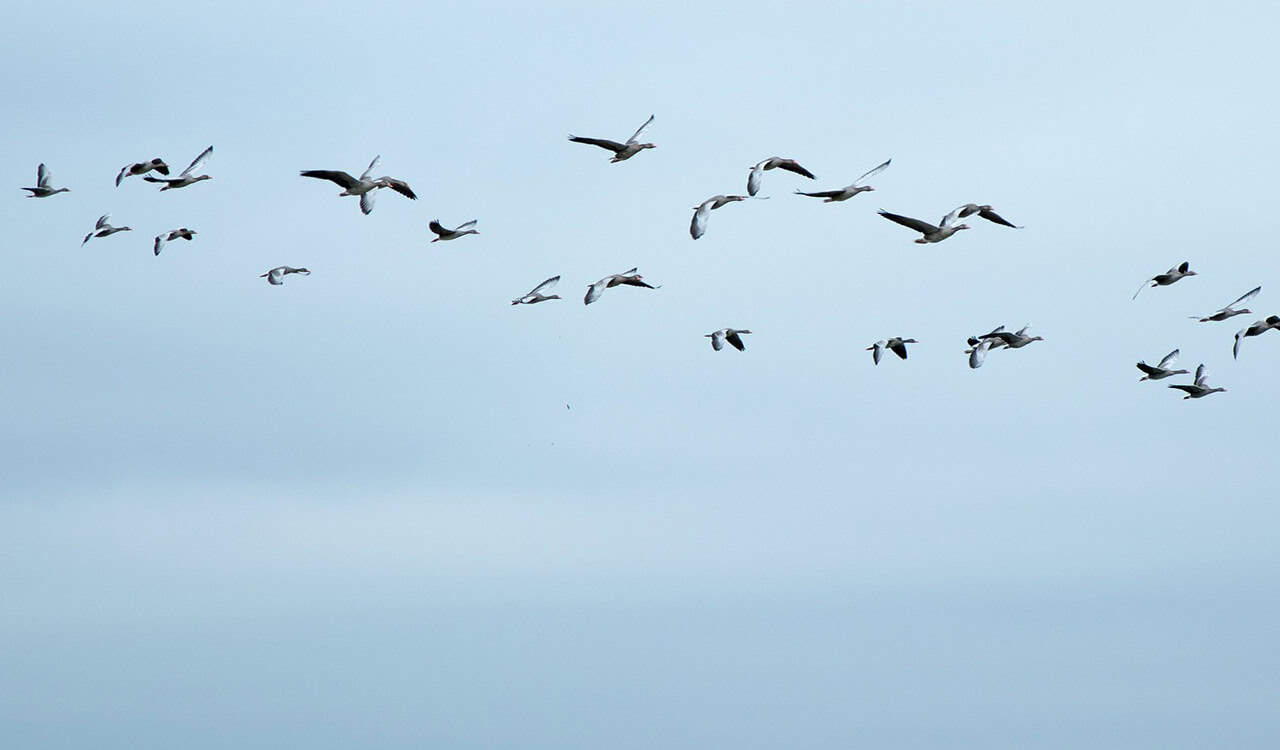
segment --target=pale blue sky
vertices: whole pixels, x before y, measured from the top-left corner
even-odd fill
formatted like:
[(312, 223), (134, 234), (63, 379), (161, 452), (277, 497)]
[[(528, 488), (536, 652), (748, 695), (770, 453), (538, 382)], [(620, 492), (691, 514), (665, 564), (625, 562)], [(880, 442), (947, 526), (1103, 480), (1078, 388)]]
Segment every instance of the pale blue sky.
[[(1232, 362), (1233, 323), (1190, 322), (1261, 283), (1255, 317), (1280, 312), (1272, 223), (1276, 6), (1244, 3), (1191, 13), (1157, 4), (873, 3), (835, 10), (770, 3), (433, 7), (409, 3), (315, 3), (304, 8), (229, 2), (17, 5), (0, 31), (0, 167), (13, 191), (0, 205), (8, 249), (0, 286), (5, 395), (0, 401), (0, 733), (27, 748), (253, 747), (654, 748), (1132, 748), (1273, 747), (1280, 727), (1274, 448), (1280, 337), (1251, 339)], [(361, 170), (375, 154), (420, 194), (417, 203), (386, 193), (368, 218), (333, 185), (297, 177), (298, 169)], [(965, 201), (991, 202), (1023, 231), (981, 223), (940, 245), (920, 246), (876, 208), (932, 219)], [(710, 195), (743, 191), (749, 164), (774, 154), (798, 158), (819, 180), (769, 172), (761, 201), (723, 207), (697, 243), (686, 234), (692, 207)], [(179, 168), (212, 143), (211, 181), (162, 195), (136, 178), (112, 186), (121, 165), (159, 155)], [(1188, 402), (1132, 367), (1177, 347), (1229, 392)], [(1046, 340), (966, 369), (963, 339), (999, 324), (1032, 326)], [(652, 112), (654, 149), (618, 165), (565, 134), (625, 138)], [(874, 192), (834, 206), (789, 195), (795, 187), (838, 187), (890, 156)], [(586, 284), (635, 265), (662, 290), (616, 289), (584, 308)], [(919, 338), (910, 359), (873, 366), (864, 347), (891, 334)], [(428, 245), (428, 220), (479, 220), (480, 236)], [(1185, 259), (1200, 275), (1129, 300), (1141, 281)], [(567, 301), (511, 308), (509, 300), (556, 273)], [(20, 197), (42, 160), (70, 193), (39, 201)], [(712, 352), (702, 334), (724, 326), (752, 328), (745, 352)], [(100, 213), (136, 231), (79, 245)], [(200, 233), (152, 257), (151, 237), (184, 224)], [(314, 271), (270, 288), (257, 275), (281, 263)]]

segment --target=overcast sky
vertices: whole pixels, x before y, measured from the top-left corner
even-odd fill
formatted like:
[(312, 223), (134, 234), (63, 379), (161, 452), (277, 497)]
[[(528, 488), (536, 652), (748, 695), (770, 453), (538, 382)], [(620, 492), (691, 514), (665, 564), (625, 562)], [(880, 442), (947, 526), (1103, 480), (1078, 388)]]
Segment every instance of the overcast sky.
[[(823, 748), (1271, 748), (1280, 734), (1275, 453), (1280, 333), (1249, 339), (1233, 362), (1233, 332), (1280, 309), (1274, 229), (1276, 5), (1234, 2), (1192, 12), (1153, 3), (865, 3), (834, 10), (784, 3), (514, 4), (230, 3), (16, 3), (0, 29), (0, 168), (12, 190), (0, 204), (6, 263), (0, 278), (0, 643), (0, 733), (25, 748)], [(875, 215), (876, 208), (933, 220), (968, 201), (990, 203), (1024, 230), (982, 222), (937, 246)], [(299, 169), (361, 170), (379, 153), (382, 173), (409, 181), (420, 201), (383, 191), (370, 217), (331, 183), (299, 178)], [(692, 207), (713, 194), (743, 192), (749, 165), (773, 154), (800, 160), (818, 179), (769, 171), (761, 196), (716, 210), (702, 240), (688, 238)], [(137, 177), (112, 185), (120, 166), (160, 155), (179, 170), (211, 143), (210, 181), (163, 194)], [(1175, 349), (1228, 392), (1190, 402), (1133, 368)], [(966, 336), (1029, 324), (1044, 340), (966, 368)], [(620, 164), (566, 134), (624, 139), (652, 113), (652, 149)], [(790, 193), (840, 187), (890, 157), (872, 192), (830, 205)], [(635, 266), (661, 290), (614, 288), (588, 308), (580, 300), (591, 281)], [(907, 360), (872, 362), (866, 346), (894, 334), (918, 339)], [(479, 236), (429, 245), (428, 220), (478, 221)], [(1261, 283), (1251, 314), (1220, 323), (1193, 322)], [(555, 273), (565, 300), (512, 308), (509, 301)], [(1200, 275), (1129, 298), (1142, 281), (1187, 259)], [(37, 201), (21, 197), (42, 160), (68, 193)], [(727, 326), (752, 329), (745, 352), (712, 350), (703, 334)], [(101, 213), (134, 231), (79, 244)], [(182, 225), (199, 233), (152, 256), (153, 235)], [(284, 263), (312, 269), (273, 288), (257, 275)]]

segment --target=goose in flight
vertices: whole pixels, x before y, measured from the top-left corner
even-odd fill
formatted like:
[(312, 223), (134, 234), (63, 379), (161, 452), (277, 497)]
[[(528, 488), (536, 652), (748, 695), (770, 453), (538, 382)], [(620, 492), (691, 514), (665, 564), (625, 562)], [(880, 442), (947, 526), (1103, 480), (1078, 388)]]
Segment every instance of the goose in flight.
[(196, 232), (184, 227), (155, 236), (153, 250), (154, 255), (158, 256), (166, 242), (178, 239), (183, 239), (188, 241), (192, 240)]
[(1187, 394), (1183, 399), (1197, 399), (1216, 392), (1224, 392), (1227, 390), (1221, 387), (1213, 388), (1208, 387), (1206, 381), (1206, 372), (1204, 364), (1200, 364), (1197, 369), (1195, 375), (1194, 383), (1190, 385), (1177, 384), (1168, 386), (1169, 388), (1183, 391)]
[(898, 224), (920, 232), (923, 236), (914, 242), (918, 244), (924, 244), (941, 242), (961, 230), (966, 230), (970, 228), (967, 224), (955, 224), (963, 207), (963, 206), (945, 215), (937, 226), (922, 220), (891, 213), (883, 210), (877, 212), (883, 217)]
[(453, 240), (469, 234), (478, 234), (474, 227), (478, 220), (472, 220), (460, 225), (453, 229), (448, 229), (441, 225), (438, 220), (429, 221), (429, 229), (438, 236), (432, 239), (431, 242)]
[(282, 285), (285, 276), (289, 274), (294, 274), (309, 275), (310, 271), (306, 268), (297, 268), (286, 266), (281, 266), (272, 269), (265, 273), (260, 275), (259, 278), (266, 278), (269, 284), (274, 285)]
[(161, 158), (157, 157), (146, 162), (141, 162), (127, 165), (120, 170), (115, 180), (115, 185), (117, 188), (126, 177), (144, 175), (153, 170), (166, 177), (169, 173), (169, 167)]
[(48, 197), (63, 192), (69, 192), (69, 188), (51, 188), (49, 184), (51, 174), (44, 163), (38, 164), (37, 177), (37, 187), (20, 188), (31, 193), (26, 197), (33, 198), (39, 198)]
[(713, 350), (718, 351), (722, 350), (726, 341), (737, 350), (741, 351), (745, 351), (745, 344), (739, 336), (743, 334), (750, 334), (751, 330), (743, 329), (724, 328), (705, 335), (703, 336), (710, 338)]
[(190, 165), (175, 178), (156, 178), (149, 175), (143, 177), (144, 181), (164, 184), (160, 191), (182, 188), (203, 180), (212, 179), (209, 175), (196, 175), (191, 174), (196, 170), (210, 157), (213, 151), (213, 146), (211, 145), (192, 161)]
[(918, 343), (915, 339), (911, 338), (906, 339), (899, 337), (893, 337), (889, 339), (878, 341), (866, 349), (872, 351), (873, 361), (878, 366), (883, 353), (886, 349), (892, 352), (904, 360), (907, 359), (907, 349), (905, 344), (912, 343)]
[(1135, 365), (1145, 374), (1138, 382), (1163, 379), (1178, 374), (1189, 374), (1188, 370), (1183, 369), (1173, 370), (1168, 367), (1176, 360), (1181, 352), (1176, 348), (1160, 360), (1158, 364), (1154, 366), (1146, 364), (1145, 361), (1140, 361)]
[(1248, 308), (1241, 308), (1237, 309), (1235, 306), (1248, 300), (1260, 293), (1262, 287), (1258, 286), (1238, 298), (1226, 306), (1211, 314), (1205, 317), (1193, 316), (1189, 316), (1193, 319), (1198, 319), (1199, 322), (1222, 321), (1237, 315), (1252, 313)]
[(363, 214), (368, 215), (372, 212), (377, 189), (389, 188), (410, 199), (417, 200), (417, 196), (405, 181), (386, 176), (371, 178), (372, 171), (380, 164), (380, 155), (374, 158), (358, 179), (344, 171), (332, 170), (307, 170), (299, 172), (301, 176), (327, 180), (333, 182), (344, 189), (338, 196), (359, 196), (360, 208)]
[(717, 209), (731, 202), (747, 200), (747, 196), (735, 195), (716, 195), (704, 201), (694, 209), (694, 213), (690, 227), (690, 235), (695, 240), (699, 239), (706, 232), (706, 226), (711, 210)]
[(1041, 336), (1027, 336), (1026, 332), (1030, 324), (1012, 333), (1003, 330), (1003, 324), (991, 332), (980, 336), (978, 340), (989, 340), (993, 339), (999, 341), (1002, 346), (1012, 349), (1021, 348), (1035, 341), (1043, 341)]
[(1273, 315), (1263, 320), (1260, 320), (1241, 330), (1236, 333), (1233, 348), (1233, 359), (1237, 359), (1240, 348), (1244, 338), (1258, 336), (1272, 329), (1280, 329), (1280, 316)]
[(966, 218), (976, 213), (980, 217), (997, 224), (1012, 228), (1019, 229), (1023, 227), (1015, 225), (1002, 217), (993, 211), (990, 205), (981, 205), (969, 203), (963, 205), (957, 209), (958, 213), (958, 218)]
[(557, 275), (542, 282), (536, 286), (526, 294), (513, 300), (511, 305), (526, 304), (535, 304), (540, 302), (554, 299), (558, 300), (562, 298), (558, 295), (545, 295), (544, 292), (549, 291), (557, 285), (561, 277)]
[(1138, 295), (1149, 284), (1156, 286), (1165, 286), (1170, 285), (1187, 276), (1197, 275), (1195, 271), (1189, 270), (1189, 262), (1184, 262), (1179, 265), (1170, 269), (1165, 273), (1159, 274), (1144, 282), (1132, 299), (1136, 299)]
[(778, 157), (774, 156), (764, 160), (750, 167), (747, 185), (748, 196), (755, 196), (759, 191), (764, 171), (775, 169), (783, 169), (813, 180), (814, 175), (793, 159)]
[(638, 143), (637, 139), (641, 132), (655, 119), (653, 114), (635, 132), (625, 143), (619, 143), (611, 140), (581, 137), (571, 135), (567, 136), (571, 142), (593, 145), (612, 151), (615, 155), (610, 160), (610, 164), (626, 160), (645, 149), (655, 148), (655, 144), (649, 143)]
[(812, 192), (794, 191), (799, 195), (822, 198), (827, 202), (835, 202), (844, 201), (864, 191), (874, 191), (873, 187), (862, 185), (863, 181), (880, 173), (890, 165), (890, 159), (866, 172), (849, 185), (843, 188), (835, 190)]
[(95, 229), (86, 235), (82, 242), (82, 246), (92, 238), (97, 237), (106, 237), (119, 232), (132, 230), (129, 226), (117, 227), (112, 226), (108, 223), (110, 214), (100, 216), (95, 225)]
[(589, 305), (598, 299), (605, 289), (620, 285), (627, 285), (641, 287), (649, 289), (656, 289), (661, 287), (651, 285), (644, 281), (642, 276), (637, 272), (638, 268), (633, 268), (623, 273), (609, 275), (590, 285), (584, 299), (584, 304)]

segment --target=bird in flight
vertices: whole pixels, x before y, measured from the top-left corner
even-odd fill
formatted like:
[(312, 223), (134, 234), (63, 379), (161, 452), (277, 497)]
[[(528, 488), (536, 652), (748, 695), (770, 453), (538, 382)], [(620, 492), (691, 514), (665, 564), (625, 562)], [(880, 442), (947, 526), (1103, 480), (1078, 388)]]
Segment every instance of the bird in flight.
[(1203, 317), (1195, 316), (1188, 316), (1194, 319), (1198, 319), (1199, 322), (1212, 322), (1222, 321), (1237, 315), (1252, 313), (1248, 308), (1238, 308), (1234, 307), (1254, 297), (1261, 291), (1262, 287), (1258, 286), (1242, 295), (1231, 303), (1215, 312)]
[(1221, 387), (1213, 388), (1208, 387), (1206, 380), (1206, 372), (1204, 364), (1200, 364), (1196, 370), (1195, 377), (1193, 384), (1188, 385), (1178, 384), (1168, 386), (1169, 388), (1183, 391), (1187, 394), (1183, 399), (1198, 399), (1216, 392), (1224, 392), (1227, 390)]
[(59, 188), (55, 189), (49, 186), (51, 174), (44, 163), (38, 164), (37, 177), (37, 185), (33, 187), (21, 188), (31, 193), (25, 197), (34, 198), (41, 198), (48, 197), (63, 192), (69, 192), (69, 188)]
[(1159, 286), (1168, 286), (1187, 276), (1197, 275), (1195, 271), (1189, 270), (1189, 262), (1184, 262), (1179, 265), (1170, 269), (1165, 273), (1159, 274), (1144, 282), (1134, 295), (1132, 299), (1136, 299), (1138, 295), (1150, 283), (1152, 287)]
[(184, 227), (155, 236), (153, 250), (154, 255), (158, 256), (166, 242), (178, 239), (183, 239), (188, 241), (192, 240), (196, 232)]
[(613, 152), (614, 156), (610, 159), (610, 163), (616, 163), (628, 159), (644, 149), (656, 148), (655, 144), (649, 143), (639, 143), (637, 139), (640, 134), (654, 119), (653, 114), (635, 132), (625, 143), (619, 143), (611, 140), (603, 139), (580, 137), (569, 135), (569, 140), (576, 143), (582, 143), (596, 146)]
[(131, 228), (127, 226), (121, 227), (115, 227), (109, 224), (110, 214), (100, 216), (95, 225), (95, 229), (86, 235), (82, 242), (82, 246), (92, 238), (96, 237), (100, 238), (109, 236), (116, 233), (126, 231), (131, 231)]
[(455, 228), (451, 229), (446, 228), (437, 221), (439, 220), (434, 220), (429, 223), (429, 229), (437, 235), (430, 242), (454, 240), (469, 234), (479, 234), (474, 228), (478, 220), (472, 220), (462, 224)]
[(745, 345), (739, 335), (750, 334), (751, 330), (743, 329), (724, 328), (704, 335), (704, 337), (710, 337), (713, 350), (718, 351), (722, 350), (726, 341), (733, 347), (740, 351), (745, 351)]
[(542, 293), (552, 290), (557, 285), (561, 277), (558, 275), (547, 279), (536, 286), (526, 294), (513, 300), (511, 305), (526, 304), (534, 304), (553, 299), (558, 300), (562, 298), (558, 295), (546, 295)]
[(259, 278), (266, 278), (269, 284), (274, 285), (282, 285), (285, 276), (289, 274), (294, 274), (309, 275), (310, 271), (306, 268), (297, 268), (286, 266), (281, 266), (272, 269), (265, 273), (260, 275)]
[(886, 349), (891, 351), (903, 360), (907, 359), (907, 349), (905, 345), (909, 343), (918, 343), (915, 339), (911, 338), (892, 337), (890, 339), (877, 341), (871, 346), (866, 349), (872, 351), (874, 364), (879, 364), (883, 353)]
[(793, 159), (778, 157), (774, 156), (764, 160), (750, 167), (747, 185), (748, 196), (755, 196), (760, 188), (764, 171), (775, 169), (781, 169), (795, 173), (810, 179), (816, 178), (813, 174)]
[(584, 299), (584, 304), (589, 305), (598, 299), (605, 289), (621, 285), (628, 285), (651, 289), (656, 289), (660, 287), (651, 285), (644, 281), (642, 276), (637, 272), (638, 268), (633, 268), (623, 273), (609, 275), (590, 285)]
[(120, 170), (115, 180), (115, 185), (117, 188), (126, 177), (144, 175), (153, 170), (162, 175), (168, 176), (170, 170), (167, 164), (161, 158), (157, 157), (146, 162), (141, 162), (127, 165)]
[(880, 210), (879, 215), (898, 224), (920, 232), (922, 237), (914, 241), (918, 244), (924, 244), (941, 242), (959, 231), (970, 229), (967, 224), (955, 224), (963, 207), (960, 207), (947, 214), (937, 225), (921, 220)]
[[(165, 185), (159, 190), (163, 191), (185, 187), (203, 180), (211, 179), (210, 175), (192, 175), (210, 156), (214, 150), (212, 144), (193, 160), (190, 165), (174, 178), (158, 178), (148, 175), (143, 177), (144, 182), (161, 183)], [(161, 174), (167, 174), (167, 170)]]
[(372, 212), (377, 189), (388, 188), (414, 201), (418, 197), (405, 181), (385, 176), (371, 179), (370, 174), (380, 164), (380, 156), (375, 156), (358, 179), (344, 171), (332, 170), (307, 170), (299, 172), (301, 176), (327, 180), (341, 186), (344, 190), (338, 196), (359, 196), (360, 209), (365, 216)]
[(1179, 374), (1189, 374), (1188, 370), (1183, 369), (1173, 370), (1168, 367), (1176, 360), (1180, 353), (1177, 348), (1166, 355), (1154, 366), (1146, 364), (1145, 361), (1140, 361), (1135, 365), (1144, 373), (1144, 377), (1140, 378), (1139, 382), (1150, 380), (1159, 380)]
[(865, 180), (878, 174), (887, 168), (891, 162), (891, 158), (871, 169), (859, 177), (852, 183), (842, 188), (835, 190), (812, 192), (794, 191), (799, 195), (822, 198), (827, 202), (838, 202), (847, 200), (862, 192), (875, 191), (872, 187), (861, 184)]

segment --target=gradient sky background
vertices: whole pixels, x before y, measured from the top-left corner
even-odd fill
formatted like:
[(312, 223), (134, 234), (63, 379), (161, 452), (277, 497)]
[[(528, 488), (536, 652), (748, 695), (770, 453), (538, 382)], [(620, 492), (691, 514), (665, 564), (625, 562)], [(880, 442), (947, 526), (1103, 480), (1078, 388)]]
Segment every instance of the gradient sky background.
[[(870, 3), (832, 11), (786, 3), (472, 4), (16, 3), (0, 29), (0, 168), (12, 190), (0, 209), (6, 233), (0, 304), (4, 397), (0, 402), (0, 735), (23, 748), (833, 748), (1272, 748), (1280, 734), (1275, 453), (1280, 334), (1251, 339), (1232, 362), (1232, 333), (1280, 307), (1274, 226), (1276, 5), (1233, 2), (1191, 12), (1152, 3)], [(298, 178), (298, 169), (362, 170), (374, 154), (421, 195), (415, 203), (385, 191), (368, 218), (332, 184)], [(991, 202), (1022, 231), (981, 223), (940, 245), (920, 246), (876, 208), (932, 219), (967, 201)], [(819, 180), (768, 172), (761, 200), (716, 210), (705, 238), (688, 239), (691, 208), (709, 195), (744, 191), (748, 165), (773, 154), (798, 158)], [(211, 181), (163, 194), (136, 178), (112, 187), (121, 165), (159, 155), (178, 169), (212, 143)], [(1189, 402), (1132, 367), (1177, 347), (1229, 392)], [(963, 339), (1003, 323), (1047, 339), (967, 370)], [(565, 134), (624, 139), (652, 112), (655, 148), (619, 165)], [(789, 193), (840, 186), (890, 156), (874, 192), (831, 206)], [(590, 281), (635, 266), (662, 290), (613, 289), (589, 308), (579, 301)], [(1253, 315), (1214, 325), (1191, 322), (1260, 283)], [(872, 364), (863, 347), (892, 334), (920, 338), (909, 359)], [(1201, 275), (1129, 300), (1141, 281), (1185, 259)], [(428, 245), (428, 220), (479, 220), (480, 236)], [(42, 201), (21, 198), (42, 160), (71, 192)], [(555, 273), (566, 301), (511, 308), (508, 301)], [(752, 328), (745, 352), (712, 352), (702, 334), (724, 326)], [(184, 224), (200, 234), (151, 256), (153, 235)], [(97, 215), (136, 231), (79, 245)], [(314, 271), (270, 288), (257, 275), (281, 263)]]

